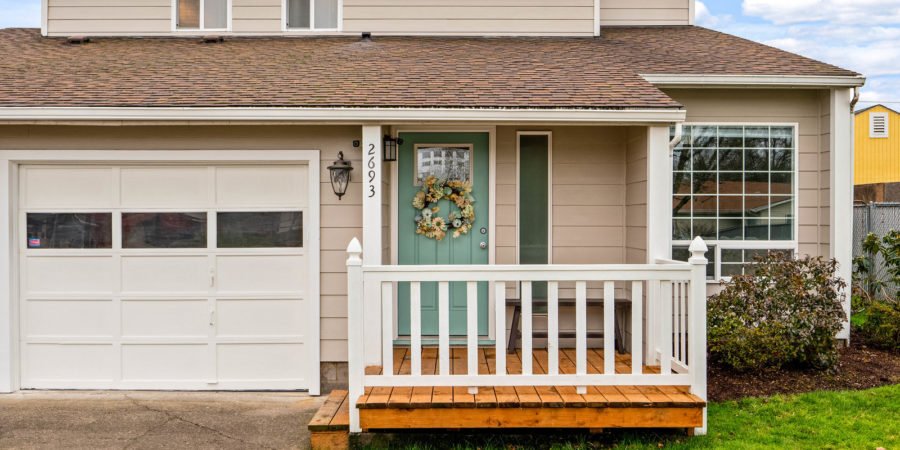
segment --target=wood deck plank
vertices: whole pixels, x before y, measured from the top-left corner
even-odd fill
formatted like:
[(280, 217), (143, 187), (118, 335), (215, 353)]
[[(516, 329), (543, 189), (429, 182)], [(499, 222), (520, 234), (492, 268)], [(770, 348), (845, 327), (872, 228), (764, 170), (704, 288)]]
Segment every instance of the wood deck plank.
[[(495, 388), (491, 386), (478, 386), (478, 393), (475, 395), (476, 407), (481, 408), (494, 408), (498, 406), (498, 401), (495, 392)], [(487, 361), (486, 353), (484, 348), (479, 348), (478, 350), (479, 374), (490, 374), (490, 372)]]
[(654, 407), (671, 407), (675, 406), (675, 402), (667, 395), (654, 386), (637, 386), (638, 391), (648, 398), (649, 401), (652, 402)]
[(332, 420), (331, 425), (334, 427), (340, 427), (340, 429), (349, 429), (349, 396), (345, 394), (342, 402), (337, 412)]
[[(507, 407), (519, 407), (519, 401), (514, 387), (504, 386), (495, 386), (494, 391), (498, 407), (504, 408)], [(487, 365), (488, 373), (491, 374), (496, 374), (496, 352), (494, 348), (484, 347), (484, 352)], [(505, 351), (502, 355), (505, 357)]]
[[(576, 387), (572, 386), (558, 386), (554, 388), (563, 401), (566, 407), (586, 407), (586, 401), (584, 397), (577, 393)], [(559, 372), (562, 374), (576, 374), (576, 366), (564, 353), (564, 351), (559, 351)], [(548, 366), (542, 366), (542, 372), (547, 373)], [(543, 359), (540, 364), (548, 364), (549, 360)], [(549, 357), (545, 349), (544, 354)]]
[[(576, 353), (575, 349), (560, 349), (560, 372), (564, 374), (575, 374), (577, 370), (576, 359)], [(605, 407), (609, 405), (606, 399), (595, 386), (586, 386), (586, 393), (581, 396), (584, 402), (584, 406), (589, 407)], [(598, 374), (597, 370), (592, 364), (588, 363), (587, 366), (588, 373)]]
[[(514, 389), (518, 398), (519, 406), (525, 408), (541, 407), (542, 404), (535, 388), (531, 386), (516, 386)], [(521, 352), (517, 351), (512, 354), (507, 354), (507, 370), (508, 374), (522, 374), (520, 354)]]
[(331, 431), (331, 422), (338, 411), (342, 402), (347, 398), (347, 391), (339, 390), (335, 390), (330, 393), (323, 404), (318, 410), (308, 424), (308, 429), (315, 431)]
[(628, 399), (632, 406), (637, 407), (650, 407), (654, 404), (635, 386), (616, 386), (615, 388)]
[[(391, 392), (387, 407), (394, 408), (409, 408), (412, 391), (412, 387), (394, 387)], [(394, 361), (395, 375), (409, 375), (411, 372), (411, 362), (408, 348), (394, 348)]]
[[(433, 387), (413, 387), (410, 399), (410, 408), (427, 408), (432, 401)], [(436, 373), (437, 359), (437, 349), (433, 347), (428, 347), (422, 349), (422, 375), (433, 375)]]
[[(542, 406), (546, 408), (560, 408), (565, 406), (565, 403), (555, 387), (551, 386), (535, 386), (538, 395), (541, 399)], [(534, 374), (546, 374), (546, 370), (541, 363), (541, 359), (546, 360), (547, 358), (547, 353), (545, 349), (535, 349), (532, 354), (533, 362), (533, 370)]]
[[(462, 386), (456, 386), (452, 388), (453, 394), (453, 403), (454, 407), (469, 408), (475, 408), (475, 395), (468, 393), (468, 387)], [(451, 348), (450, 358), (451, 356), (451, 374), (467, 374), (467, 357), (465, 348)]]

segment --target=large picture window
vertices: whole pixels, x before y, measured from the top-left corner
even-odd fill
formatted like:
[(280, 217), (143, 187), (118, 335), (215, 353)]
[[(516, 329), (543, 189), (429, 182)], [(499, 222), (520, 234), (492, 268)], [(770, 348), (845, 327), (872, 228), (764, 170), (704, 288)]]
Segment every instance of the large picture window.
[(735, 265), (729, 265), (725, 274), (719, 266), (726, 252), (730, 259), (739, 250), (796, 249), (796, 155), (795, 127), (780, 125), (691, 125), (684, 127), (683, 139), (673, 152), (673, 240), (675, 253), (679, 253), (694, 237), (699, 236), (711, 243), (710, 280), (738, 273)]

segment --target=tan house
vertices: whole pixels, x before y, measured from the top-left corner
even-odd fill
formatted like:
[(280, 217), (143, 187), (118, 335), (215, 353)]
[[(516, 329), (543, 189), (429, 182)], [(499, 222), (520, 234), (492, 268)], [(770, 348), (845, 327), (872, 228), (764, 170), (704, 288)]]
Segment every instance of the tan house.
[(443, 1), (285, 0), (44, 0), (42, 29), (0, 29), (0, 183), (9, 190), (0, 200), (0, 272), (0, 392), (39, 389), (307, 390), (312, 394), (349, 384), (343, 413), (350, 431), (396, 428), (571, 427), (676, 427), (706, 431), (705, 294), (722, 279), (739, 272), (755, 250), (774, 249), (838, 258), (843, 278), (850, 279), (853, 166), (853, 105), (864, 78), (856, 73), (694, 25), (694, 0)]

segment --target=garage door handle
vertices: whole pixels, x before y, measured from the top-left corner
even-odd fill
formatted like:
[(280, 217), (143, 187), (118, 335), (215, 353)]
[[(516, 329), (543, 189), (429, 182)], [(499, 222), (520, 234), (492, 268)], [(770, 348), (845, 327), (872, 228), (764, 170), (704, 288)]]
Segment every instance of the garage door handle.
[(215, 272), (211, 270), (210, 273), (210, 287), (215, 287)]
[(210, 323), (209, 321), (210, 326), (214, 326), (215, 324), (215, 310), (210, 310)]

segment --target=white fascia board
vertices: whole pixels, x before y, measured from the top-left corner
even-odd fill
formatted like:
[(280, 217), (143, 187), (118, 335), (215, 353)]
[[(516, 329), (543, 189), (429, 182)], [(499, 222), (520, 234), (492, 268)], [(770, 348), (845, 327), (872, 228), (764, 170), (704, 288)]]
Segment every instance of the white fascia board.
[(0, 121), (9, 122), (54, 120), (59, 121), (288, 121), (358, 123), (463, 121), (470, 122), (561, 122), (584, 123), (663, 123), (684, 122), (686, 115), (685, 109), (600, 110), (582, 109), (458, 109), (402, 108), (167, 108), (87, 107), (0, 107)]
[(865, 84), (866, 78), (862, 76), (803, 76), (781, 75), (724, 75), (702, 74), (640, 74), (646, 81), (657, 86), (664, 86), (675, 87), (679, 86), (696, 87), (795, 87), (810, 88), (833, 87), (860, 87)]

